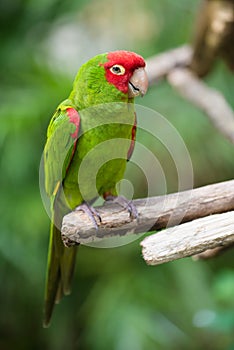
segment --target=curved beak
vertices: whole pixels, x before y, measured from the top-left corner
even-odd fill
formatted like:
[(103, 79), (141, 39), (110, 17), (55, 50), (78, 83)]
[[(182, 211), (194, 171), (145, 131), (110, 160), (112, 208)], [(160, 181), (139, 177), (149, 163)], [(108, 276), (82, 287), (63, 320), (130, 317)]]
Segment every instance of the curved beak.
[(143, 96), (144, 96), (147, 91), (148, 87), (148, 78), (146, 72), (144, 68), (137, 68), (133, 73), (133, 74), (128, 84), (128, 92), (129, 98), (132, 98), (140, 95)]

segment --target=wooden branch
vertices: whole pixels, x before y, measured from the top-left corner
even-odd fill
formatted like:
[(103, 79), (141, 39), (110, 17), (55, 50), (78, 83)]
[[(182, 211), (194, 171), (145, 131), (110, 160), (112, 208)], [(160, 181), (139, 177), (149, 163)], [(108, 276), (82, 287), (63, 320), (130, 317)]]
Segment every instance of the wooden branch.
[(177, 68), (172, 71), (168, 74), (167, 78), (169, 82), (184, 98), (188, 100), (200, 109), (204, 111), (215, 127), (230, 141), (234, 144), (234, 113), (231, 108), (226, 101), (222, 94), (216, 90), (209, 87), (200, 79), (198, 78), (188, 69)]
[(147, 264), (152, 265), (156, 265), (197, 254), (207, 250), (208, 249), (213, 249), (222, 246), (226, 246), (234, 243), (234, 211), (230, 211), (230, 212), (208, 216), (180, 225), (176, 227), (167, 229), (147, 237), (141, 242), (143, 257)]
[(233, 72), (234, 68), (234, 50), (233, 46), (234, 34), (234, 4), (233, 0), (209, 0), (211, 1), (203, 0), (199, 9), (195, 29), (193, 44), (194, 51), (190, 66), (193, 72), (200, 77), (204, 76), (209, 73), (218, 57), (222, 57)]
[(190, 62), (193, 54), (192, 48), (188, 45), (183, 45), (183, 46), (164, 52), (156, 55), (148, 59), (147, 60), (146, 69), (150, 85), (151, 85), (161, 79), (166, 77), (170, 71), (179, 66), (183, 67), (187, 66)]
[(234, 209), (234, 180), (229, 181), (206, 186), (200, 188), (162, 196), (133, 200), (139, 215), (138, 220), (132, 220), (129, 216), (128, 212), (116, 204), (110, 203), (101, 207), (96, 208), (101, 217), (101, 224), (97, 219), (98, 229), (97, 231), (89, 217), (84, 213), (80, 211), (74, 211), (65, 216), (63, 220), (62, 231), (62, 238), (66, 246), (69, 246), (80, 243), (85, 244), (96, 241), (100, 241), (103, 238), (123, 236), (129, 234), (134, 234), (153, 230), (157, 230), (189, 221), (212, 214), (226, 212)]
[(167, 78), (170, 85), (183, 97), (205, 113), (217, 130), (227, 138), (230, 142), (234, 144), (234, 113), (222, 94), (216, 90), (209, 87), (188, 68), (191, 64), (191, 60), (193, 55), (193, 50), (189, 45), (185, 45), (178, 48), (159, 54), (148, 59), (146, 67), (150, 85), (163, 78)]

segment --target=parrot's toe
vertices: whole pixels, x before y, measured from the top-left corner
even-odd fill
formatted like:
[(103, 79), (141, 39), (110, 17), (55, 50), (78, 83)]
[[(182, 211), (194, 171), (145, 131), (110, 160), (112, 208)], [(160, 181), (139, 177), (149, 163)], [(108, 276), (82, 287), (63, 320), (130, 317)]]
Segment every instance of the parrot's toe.
[(117, 196), (107, 195), (109, 196), (105, 196), (105, 200), (108, 201), (113, 201), (113, 202), (118, 204), (125, 209), (127, 209), (129, 213), (131, 218), (134, 219), (138, 219), (138, 213), (136, 208), (132, 201), (133, 200), (129, 200), (123, 196)]
[(75, 211), (82, 211), (87, 214), (90, 219), (93, 223), (96, 229), (97, 231), (98, 229), (98, 224), (96, 218), (96, 216), (100, 224), (102, 222), (101, 217), (97, 210), (88, 204), (86, 203), (84, 203), (75, 208)]

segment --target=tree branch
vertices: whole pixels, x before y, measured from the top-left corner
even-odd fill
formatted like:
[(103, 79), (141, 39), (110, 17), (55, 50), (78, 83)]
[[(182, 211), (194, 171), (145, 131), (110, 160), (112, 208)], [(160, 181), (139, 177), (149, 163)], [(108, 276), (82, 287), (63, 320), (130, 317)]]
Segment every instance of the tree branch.
[(234, 114), (231, 108), (226, 101), (224, 97), (221, 93), (214, 89), (209, 88), (203, 81), (195, 76), (189, 69), (185, 69), (177, 68), (172, 71), (168, 74), (167, 78), (169, 82), (182, 96), (204, 112), (213, 124), (228, 140), (234, 144)]
[(168, 74), (170, 72), (175, 68), (179, 66), (180, 67), (185, 67), (189, 65), (191, 61), (193, 52), (192, 48), (188, 45), (183, 45), (183, 46), (158, 54), (146, 60), (146, 69), (150, 85), (156, 82), (160, 79), (165, 78)]
[(129, 234), (133, 234), (162, 229), (169, 226), (173, 226), (212, 214), (226, 212), (234, 209), (234, 180), (210, 185), (195, 189), (167, 195), (142, 199), (133, 200), (139, 215), (138, 220), (132, 220), (129, 216), (128, 212), (116, 204), (109, 203), (101, 207), (96, 208), (101, 217), (101, 224), (97, 219), (98, 229), (97, 231), (89, 217), (84, 213), (80, 211), (74, 211), (65, 216), (63, 220), (62, 231), (62, 238), (66, 246), (69, 246), (80, 243), (85, 244), (96, 241), (100, 241), (103, 238), (115, 237)]
[(185, 45), (180, 47), (155, 56), (147, 60), (147, 73), (149, 78), (149, 82), (151, 85), (156, 81), (166, 77), (170, 85), (184, 98), (203, 111), (207, 116), (219, 132), (225, 136), (228, 140), (234, 144), (234, 113), (222, 94), (216, 90), (209, 87), (200, 79), (187, 67), (190, 65), (193, 52), (192, 47)]
[(171, 228), (169, 228), (158, 233), (145, 238), (141, 243), (143, 256), (144, 260), (150, 265), (156, 265), (197, 254), (206, 251), (208, 248), (213, 249), (221, 246), (224, 247), (234, 243), (234, 210), (226, 213), (212, 215), (202, 218)]

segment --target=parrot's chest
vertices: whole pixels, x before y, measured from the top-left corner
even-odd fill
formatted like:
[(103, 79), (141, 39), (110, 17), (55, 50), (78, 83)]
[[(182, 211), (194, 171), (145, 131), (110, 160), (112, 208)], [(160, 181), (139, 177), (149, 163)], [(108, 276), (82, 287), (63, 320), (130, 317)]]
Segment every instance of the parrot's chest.
[(115, 188), (115, 186), (123, 177), (126, 165), (128, 151), (131, 145), (132, 137), (132, 130), (135, 116), (132, 115), (131, 123), (107, 123), (93, 127), (87, 126), (84, 122), (84, 127), (78, 140), (75, 154), (70, 168), (65, 180), (68, 195), (72, 197), (72, 202), (89, 201)]

